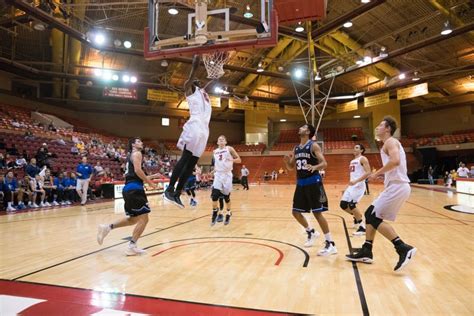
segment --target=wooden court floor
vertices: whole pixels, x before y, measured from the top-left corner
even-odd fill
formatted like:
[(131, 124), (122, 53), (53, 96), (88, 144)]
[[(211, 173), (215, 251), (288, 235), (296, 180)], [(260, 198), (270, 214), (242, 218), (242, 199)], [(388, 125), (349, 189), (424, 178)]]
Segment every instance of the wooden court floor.
[[(198, 191), (198, 207), (179, 209), (163, 202), (161, 195), (150, 196), (151, 211), (149, 224), (138, 246), (147, 248), (147, 254), (139, 257), (125, 257), (124, 252), (132, 227), (113, 230), (100, 247), (96, 241), (97, 224), (113, 221), (123, 215), (121, 201), (108, 201), (101, 203), (0, 216), (0, 294), (3, 304), (11, 297), (35, 297), (51, 287), (51, 296), (38, 298), (61, 301), (60, 308), (68, 296), (71, 302), (145, 314), (162, 314), (205, 315), (214, 314), (243, 315), (245, 311), (260, 313), (268, 311), (296, 314), (339, 315), (474, 315), (474, 215), (450, 211), (443, 207), (459, 203), (459, 195), (414, 188), (394, 226), (403, 240), (419, 249), (414, 261), (398, 274), (392, 271), (398, 258), (391, 243), (378, 234), (374, 247), (374, 264), (350, 263), (343, 258), (354, 247), (361, 247), (364, 237), (352, 237), (352, 218), (340, 210), (338, 205), (344, 185), (326, 185), (330, 202), (330, 211), (326, 213), (338, 251), (337, 255), (322, 258), (316, 255), (324, 240), (321, 235), (313, 248), (304, 248), (305, 232), (293, 219), (290, 210), (294, 186), (261, 185), (250, 187), (250, 191), (242, 191), (236, 186), (232, 194), (233, 216), (230, 225), (219, 224), (210, 228), (210, 191)], [(371, 195), (363, 198), (359, 206), (364, 210), (383, 187), (373, 185)], [(135, 303), (136, 310), (125, 303), (132, 297), (151, 299), (146, 305)], [(81, 295), (66, 292), (77, 288), (90, 290), (85, 303), (80, 303)], [(165, 312), (157, 305), (171, 303), (187, 302), (202, 303), (171, 307)], [(211, 306), (207, 313), (194, 308)], [(315, 220), (311, 218), (312, 224), (320, 231)], [(59, 286), (41, 288), (44, 284)], [(56, 294), (53, 289), (63, 289)]]

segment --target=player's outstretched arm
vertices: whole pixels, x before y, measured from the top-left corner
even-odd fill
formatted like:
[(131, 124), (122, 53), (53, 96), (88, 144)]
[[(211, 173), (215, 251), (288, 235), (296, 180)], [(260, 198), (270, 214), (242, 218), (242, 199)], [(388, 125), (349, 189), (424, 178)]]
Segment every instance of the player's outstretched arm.
[(192, 94), (194, 92), (192, 88), (193, 86), (193, 82), (197, 68), (198, 68), (201, 60), (201, 56), (197, 54), (196, 54), (193, 56), (192, 67), (188, 78), (184, 84), (184, 87), (185, 95), (188, 96)]

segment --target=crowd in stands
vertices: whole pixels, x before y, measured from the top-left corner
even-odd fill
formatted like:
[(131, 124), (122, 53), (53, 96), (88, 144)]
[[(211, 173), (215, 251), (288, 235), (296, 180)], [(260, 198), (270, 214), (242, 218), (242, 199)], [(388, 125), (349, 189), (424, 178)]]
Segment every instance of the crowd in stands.
[[(86, 133), (73, 131), (72, 129), (58, 128), (52, 123), (45, 125), (34, 121), (27, 110), (0, 104), (0, 140), (0, 198), (3, 202), (0, 207), (4, 206), (9, 211), (21, 210), (27, 208), (33, 208), (68, 205), (78, 202), (79, 198), (76, 188), (77, 182), (77, 172), (76, 167), (83, 157), (88, 157), (94, 166), (94, 175), (88, 191), (90, 198), (101, 197), (102, 192), (101, 187), (104, 182), (123, 181), (124, 166), (127, 154), (125, 148), (126, 139), (107, 136), (92, 132)], [(172, 169), (174, 161), (167, 155), (159, 155), (157, 151), (147, 146), (144, 150), (144, 169), (149, 173), (155, 173), (168, 174)]]

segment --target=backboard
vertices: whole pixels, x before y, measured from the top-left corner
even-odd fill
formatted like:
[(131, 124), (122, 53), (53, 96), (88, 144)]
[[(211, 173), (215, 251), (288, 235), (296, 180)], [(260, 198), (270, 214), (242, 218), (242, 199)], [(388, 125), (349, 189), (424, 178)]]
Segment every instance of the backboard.
[(144, 43), (144, 51), (145, 59), (151, 60), (208, 53), (218, 51), (240, 50), (249, 48), (268, 47), (275, 45), (278, 39), (278, 19), (277, 14), (273, 7), (273, 0), (241, 1), (236, 0), (232, 1), (189, 0), (175, 1), (149, 0), (149, 9), (148, 26), (145, 30)]

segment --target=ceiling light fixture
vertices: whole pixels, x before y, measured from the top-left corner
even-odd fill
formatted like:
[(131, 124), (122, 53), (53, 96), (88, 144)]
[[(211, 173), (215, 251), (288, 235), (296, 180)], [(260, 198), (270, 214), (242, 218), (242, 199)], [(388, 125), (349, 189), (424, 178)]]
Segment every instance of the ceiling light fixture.
[(297, 26), (295, 27), (295, 31), (298, 32), (303, 32), (305, 30), (302, 24), (302, 22), (298, 22)]
[(301, 79), (303, 76), (303, 70), (298, 68), (298, 70), (297, 68), (294, 72), (294, 77), (297, 79)]
[(128, 83), (130, 81), (130, 77), (127, 75), (123, 75), (122, 77), (122, 81), (126, 83)]
[(406, 78), (406, 77), (405, 73), (400, 73), (398, 77), (401, 81), (402, 80)]
[(105, 34), (100, 33), (96, 33), (98, 34), (95, 34), (94, 38), (94, 42), (98, 45), (103, 45), (105, 43), (105, 39), (106, 39), (104, 35)]
[(450, 35), (448, 34), (452, 33), (452, 29), (450, 25), (449, 21), (445, 21), (447, 22), (444, 22), (444, 26), (441, 32), (441, 35)]
[(112, 76), (112, 80), (117, 81), (118, 81), (119, 77), (117, 74), (113, 74)]
[(288, 120), (284, 119), (280, 119), (280, 122), (286, 122)]
[(365, 3), (370, 3), (370, 0), (361, 0), (361, 3), (367, 4)]
[(414, 73), (414, 78), (413, 76), (412, 81), (417, 81), (421, 79), (418, 77), (418, 73), (416, 70)]
[(256, 71), (259, 73), (263, 72), (264, 70), (263, 65), (262, 67), (262, 62), (259, 62), (258, 65), (258, 67)]
[(320, 77), (320, 72), (317, 72), (315, 78), (313, 78), (317, 81), (323, 80), (322, 79), (321, 75)]
[(94, 72), (95, 76), (100, 77), (102, 76), (102, 69), (97, 68), (93, 70), (95, 71)]
[(38, 31), (43, 31), (45, 30), (47, 26), (43, 23), (38, 21), (34, 21), (36, 22), (33, 22), (33, 29), (37, 30)]
[(382, 46), (380, 49), (379, 57), (384, 58), (388, 56), (387, 49), (386, 47)]
[(359, 115), (355, 115), (352, 117), (356, 119), (362, 117)]
[(249, 19), (253, 17), (253, 13), (250, 10), (250, 6), (248, 3), (246, 6), (246, 10), (243, 16), (244, 16), (244, 17)]
[(126, 40), (126, 41), (123, 42), (124, 47), (128, 49), (132, 47), (132, 45), (131, 41)]
[(163, 67), (167, 67), (168, 65), (168, 64), (167, 60), (162, 60), (161, 63), (162, 68)]
[(168, 13), (171, 15), (177, 15), (179, 12), (177, 8), (173, 6), (174, 7), (170, 7), (168, 10)]
[(135, 76), (131, 76), (130, 79), (131, 84), (132, 83), (136, 83), (137, 81), (137, 77)]
[(353, 25), (352, 21), (348, 21), (343, 24), (343, 25), (345, 28), (349, 28), (353, 26)]

